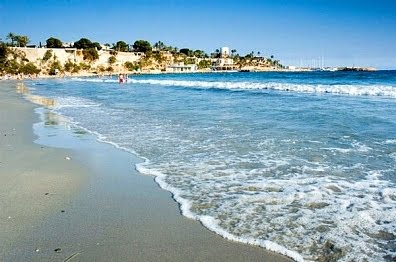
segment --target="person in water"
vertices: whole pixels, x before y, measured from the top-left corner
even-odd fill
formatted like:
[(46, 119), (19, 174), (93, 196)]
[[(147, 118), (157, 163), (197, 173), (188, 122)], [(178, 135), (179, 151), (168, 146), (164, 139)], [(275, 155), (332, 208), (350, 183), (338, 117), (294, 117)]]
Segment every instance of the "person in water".
[(121, 85), (124, 81), (124, 78), (122, 74), (120, 73), (118, 77), (119, 78), (119, 82)]

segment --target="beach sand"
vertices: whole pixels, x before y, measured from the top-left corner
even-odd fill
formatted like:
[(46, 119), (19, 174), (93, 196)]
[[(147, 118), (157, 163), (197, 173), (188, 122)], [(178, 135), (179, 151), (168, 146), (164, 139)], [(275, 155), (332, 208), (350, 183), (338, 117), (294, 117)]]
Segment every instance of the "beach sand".
[[(16, 82), (5, 81), (0, 83), (0, 261), (291, 261), (286, 258), (258, 247), (228, 241), (203, 227), (199, 222), (183, 217), (180, 213), (177, 203), (172, 200), (170, 193), (159, 188), (151, 177), (142, 175), (135, 170), (135, 164), (139, 162), (138, 158), (111, 145), (98, 142), (93, 135), (67, 129), (55, 119), (51, 124), (59, 124), (49, 128), (39, 121), (39, 116), (33, 110), (38, 107), (24, 100), (15, 90)], [(32, 125), (37, 134), (33, 133)]]

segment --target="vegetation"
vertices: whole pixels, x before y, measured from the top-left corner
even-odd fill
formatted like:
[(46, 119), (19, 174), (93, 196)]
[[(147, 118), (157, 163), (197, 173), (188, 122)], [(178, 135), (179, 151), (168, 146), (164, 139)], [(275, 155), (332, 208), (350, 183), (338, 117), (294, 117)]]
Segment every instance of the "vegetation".
[(95, 61), (95, 60), (99, 59), (99, 55), (96, 49), (92, 48), (87, 48), (89, 49), (84, 49), (83, 52), (83, 59), (88, 61), (91, 62)]
[[(23, 73), (26, 74), (35, 74), (41, 70), (46, 71), (50, 74), (55, 74), (62, 71), (73, 73), (83, 70), (85, 71), (92, 70), (91, 63), (99, 59), (98, 50), (101, 50), (101, 45), (97, 42), (93, 42), (87, 38), (82, 38), (74, 43), (74, 47), (78, 49), (75, 54), (74, 61), (69, 60), (62, 65), (58, 60), (53, 50), (47, 50), (42, 58), (34, 62), (29, 62), (23, 49), (13, 48), (19, 46), (25, 47), (29, 42), (29, 38), (23, 35), (19, 35), (10, 32), (6, 37), (6, 42), (0, 41), (0, 74), (8, 73), (13, 74)], [(164, 71), (166, 66), (175, 63), (183, 62), (186, 64), (196, 64), (199, 69), (203, 69), (210, 68), (216, 60), (213, 60), (221, 57), (220, 50), (216, 49), (210, 56), (202, 50), (187, 48), (180, 48), (165, 45), (162, 41), (158, 41), (152, 46), (147, 40), (136, 40), (132, 46), (121, 40), (112, 45), (109, 57), (106, 64), (97, 66), (96, 70), (102, 72), (113, 72), (116, 68), (112, 66), (117, 63), (117, 56), (118, 52), (127, 52), (134, 51), (144, 53), (134, 62), (126, 62), (122, 65), (128, 70), (133, 71), (141, 69), (159, 69)], [(275, 59), (273, 55), (266, 57), (262, 56), (261, 51), (252, 51), (245, 55), (238, 54), (236, 49), (232, 49), (229, 57), (233, 59), (233, 63), (240, 68), (248, 66), (258, 68), (283, 68), (279, 61)], [(46, 48), (62, 48), (62, 40), (50, 36), (46, 41)], [(85, 63), (76, 64), (76, 59), (81, 59), (82, 57)], [(110, 44), (106, 43), (105, 46), (110, 48)]]
[(137, 40), (133, 45), (133, 49), (138, 52), (142, 52), (146, 53), (150, 51), (152, 51), (152, 49), (151, 45), (148, 41), (144, 40)]
[(22, 64), (20, 67), (19, 72), (25, 74), (38, 74), (42, 71), (40, 69), (36, 67), (33, 63), (30, 62), (26, 64)]
[(8, 44), (12, 47), (16, 46), (21, 47), (26, 47), (26, 45), (30, 42), (30, 38), (29, 40), (28, 36), (13, 34), (15, 33), (9, 32), (11, 33), (8, 33), (6, 38), (10, 40), (12, 42)]
[(115, 56), (110, 56), (108, 59), (108, 63), (111, 65), (115, 63), (117, 60)]
[(52, 58), (52, 52), (53, 54), (52, 50), (47, 50), (44, 55), (42, 59), (44, 62), (45, 62)]
[(180, 49), (179, 53), (184, 54), (187, 56), (193, 56), (193, 51), (187, 48), (184, 48)]
[(63, 69), (61, 64), (58, 60), (54, 60), (51, 64), (49, 68), (48, 73), (50, 75), (55, 75), (59, 73), (60, 71), (61, 73)]
[(126, 42), (122, 41), (118, 41), (113, 48), (113, 49), (118, 51), (121, 52), (125, 52), (129, 51), (129, 46)]
[(74, 47), (78, 49), (94, 49), (101, 50), (102, 48), (98, 42), (90, 42), (92, 41), (86, 38), (81, 38), (81, 39), (77, 41), (74, 43)]
[(89, 64), (84, 63), (80, 63), (79, 66), (81, 69), (87, 71), (91, 69), (91, 65)]
[(127, 61), (127, 62), (124, 63), (124, 67), (130, 71), (138, 71), (140, 67), (139, 66), (137, 63), (135, 63)]
[(201, 60), (198, 64), (198, 69), (203, 69), (210, 68), (212, 64), (210, 60)]
[(156, 42), (153, 46), (157, 51), (161, 51), (165, 49), (166, 48), (165, 44), (161, 41)]
[(70, 60), (69, 60), (65, 63), (64, 67), (64, 71), (72, 73), (78, 73), (81, 69), (81, 68), (78, 64), (74, 63)]
[(51, 37), (46, 40), (46, 47), (49, 48), (62, 48), (63, 46), (62, 41), (56, 38)]

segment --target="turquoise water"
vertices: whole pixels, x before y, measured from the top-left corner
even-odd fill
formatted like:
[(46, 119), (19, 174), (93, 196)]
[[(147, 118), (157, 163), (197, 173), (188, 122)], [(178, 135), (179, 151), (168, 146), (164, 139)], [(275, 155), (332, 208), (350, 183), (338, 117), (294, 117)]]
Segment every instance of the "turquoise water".
[(95, 133), (100, 141), (111, 143), (144, 159), (136, 168), (142, 173), (155, 176), (160, 186), (172, 192), (184, 215), (201, 221), (203, 225), (229, 239), (255, 244), (292, 257), (297, 260), (313, 260), (329, 258), (342, 261), (393, 261), (396, 254), (396, 71), (380, 71), (376, 72), (255, 73), (148, 75), (132, 76), (128, 84), (118, 85), (116, 78), (79, 78), (33, 81), (28, 83), (33, 93), (56, 99), (56, 106), (49, 109), (68, 118), (71, 123)]

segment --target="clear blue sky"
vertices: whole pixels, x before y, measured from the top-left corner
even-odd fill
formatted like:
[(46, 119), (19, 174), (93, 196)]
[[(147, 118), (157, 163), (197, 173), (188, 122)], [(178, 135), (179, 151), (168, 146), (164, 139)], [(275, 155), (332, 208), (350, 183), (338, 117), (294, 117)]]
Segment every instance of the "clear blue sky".
[(284, 64), (304, 65), (313, 64), (313, 60), (323, 56), (326, 65), (373, 66), (380, 68), (396, 68), (396, 0), (390, 0), (272, 0), (228, 0), (127, 0), (123, 1), (83, 0), (0, 0), (0, 37), (4, 40), (7, 33), (12, 32), (29, 36), (32, 44), (37, 44), (52, 36), (67, 42), (75, 41), (83, 37), (103, 43), (113, 43), (121, 39), (131, 44), (138, 39), (144, 39), (153, 43), (160, 40), (166, 44), (181, 48), (202, 49), (209, 53), (222, 46), (227, 46), (243, 54), (260, 51), (262, 55), (273, 55)]

